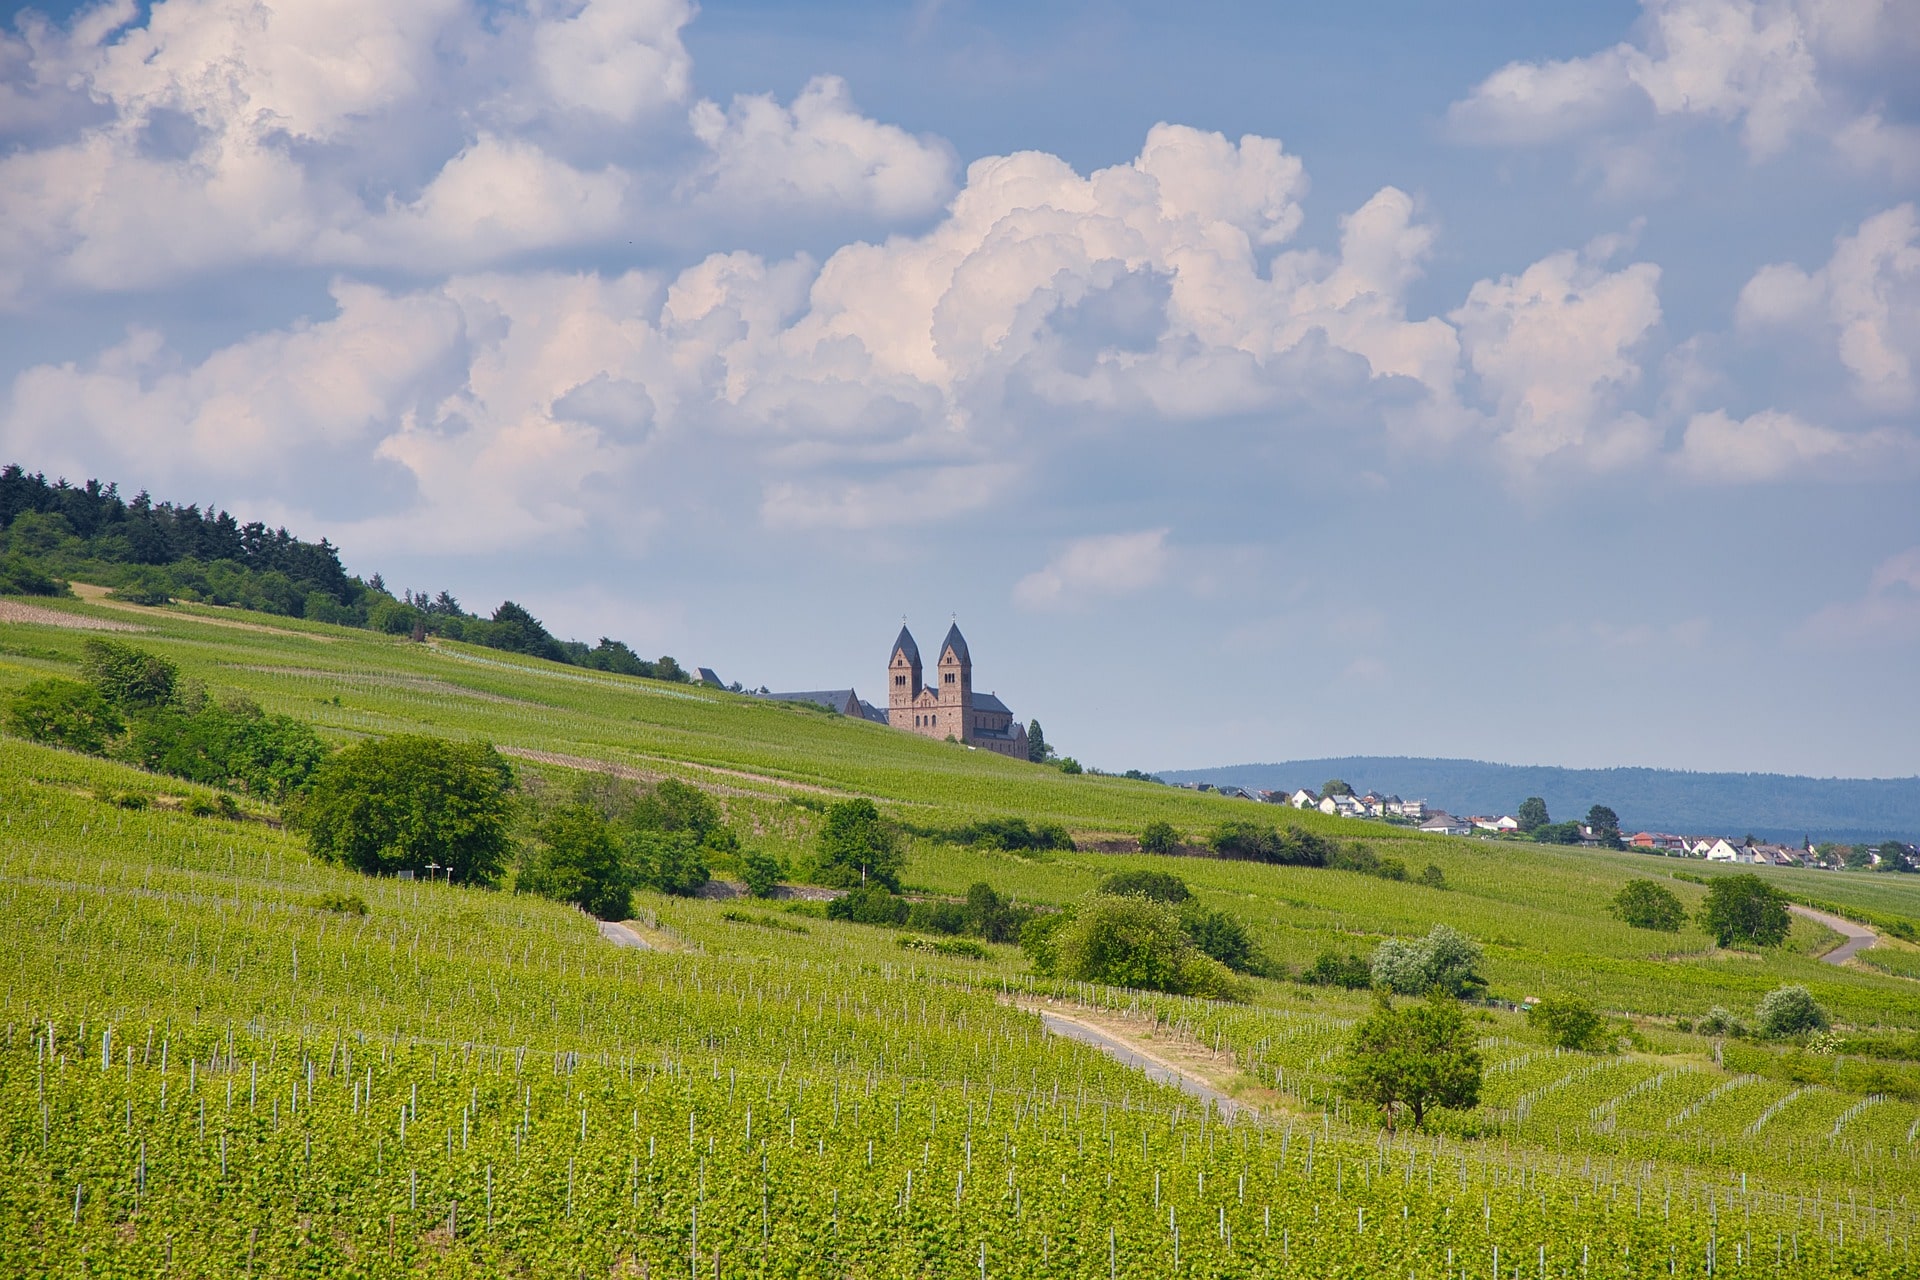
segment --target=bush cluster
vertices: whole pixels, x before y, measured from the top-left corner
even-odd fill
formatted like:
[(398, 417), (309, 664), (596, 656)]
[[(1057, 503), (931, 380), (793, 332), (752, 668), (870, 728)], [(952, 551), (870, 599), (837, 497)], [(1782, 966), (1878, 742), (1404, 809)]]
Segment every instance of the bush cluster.
[(55, 678), (31, 682), (9, 701), (4, 718), (9, 732), (41, 743), (122, 760), (152, 771), (281, 802), (307, 789), (326, 755), (326, 748), (309, 724), (291, 717), (271, 714), (244, 698), (212, 699), (199, 684), (182, 680), (175, 664), (157, 655), (111, 639), (89, 639), (83, 647), (82, 680)]

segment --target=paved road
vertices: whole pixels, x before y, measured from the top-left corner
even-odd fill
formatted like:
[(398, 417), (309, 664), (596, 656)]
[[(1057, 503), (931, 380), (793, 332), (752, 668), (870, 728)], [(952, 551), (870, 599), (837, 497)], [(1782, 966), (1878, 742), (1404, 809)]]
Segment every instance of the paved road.
[(1189, 1095), (1214, 1105), (1223, 1115), (1232, 1115), (1241, 1106), (1231, 1098), (1217, 1091), (1200, 1079), (1140, 1052), (1122, 1040), (1093, 1026), (1043, 1011), (1040, 1015), (1044, 1026), (1048, 1032), (1088, 1044), (1108, 1054), (1123, 1065), (1137, 1069), (1157, 1083), (1174, 1085)]
[(1860, 951), (1874, 945), (1878, 940), (1878, 935), (1866, 926), (1823, 912), (1791, 903), (1788, 909), (1795, 914), (1818, 923), (1843, 935), (1846, 941), (1820, 958), (1829, 964), (1842, 965)]
[(600, 936), (617, 946), (648, 950), (652, 949), (636, 932), (624, 924), (606, 921), (597, 921)]

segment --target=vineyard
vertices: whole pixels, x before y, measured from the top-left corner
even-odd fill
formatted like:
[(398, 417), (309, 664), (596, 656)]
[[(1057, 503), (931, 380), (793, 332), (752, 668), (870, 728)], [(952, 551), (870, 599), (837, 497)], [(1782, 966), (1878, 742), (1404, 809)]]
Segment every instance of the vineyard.
[[(1716, 1004), (1744, 1010), (1781, 981), (1805, 982), (1843, 1023), (1911, 1036), (1920, 1005), (1894, 951), (1885, 969), (1820, 965), (1821, 929), (1802, 921), (1788, 947), (1760, 958), (1716, 953), (1697, 931), (1652, 936), (1610, 921), (1598, 904), (1651, 859), (1403, 836), (1313, 816), (1314, 829), (1443, 868), (1447, 889), (1318, 869), (1081, 851), (1030, 857), (916, 838), (906, 879), (928, 894), (986, 881), (1026, 903), (1070, 904), (1114, 868), (1171, 866), (1210, 904), (1235, 912), (1283, 963), (1450, 923), (1484, 943), (1495, 997), (1582, 991), (1630, 1029), (1601, 1054), (1554, 1050), (1504, 1006), (1474, 1010), (1486, 1075), (1481, 1104), (1422, 1133), (1388, 1133), (1340, 1096), (1336, 1060), (1367, 996), (1262, 979), (1250, 1004), (1219, 1004), (1035, 978), (1017, 947), (987, 945), (983, 958), (901, 948), (896, 931), (729, 903), (639, 895), (646, 949), (610, 947), (584, 915), (541, 899), (452, 885), (360, 877), (316, 861), (262, 808), (222, 817), (197, 788), (103, 761), (0, 739), (0, 894), (7, 920), (0, 1030), (0, 1265), (8, 1275), (1049, 1276), (1920, 1276), (1910, 1250), (1920, 1185), (1920, 1096), (1892, 1064), (1716, 1041), (1681, 1025)], [(1117, 779), (1072, 778), (803, 710), (273, 619), (272, 630), (242, 630), (232, 614), (144, 611), (142, 639), (200, 679), (309, 720), (333, 741), (403, 729), (484, 737), (516, 752), (524, 787), (563, 786), (579, 761), (709, 786), (749, 838), (777, 852), (804, 848), (822, 795), (867, 794), (919, 831), (990, 813), (1067, 823), (1087, 848), (1159, 818), (1196, 833), (1236, 803)], [(1041, 1028), (1042, 1002), (1226, 1061), (1232, 1110), (1205, 1105)], [(0, 624), (0, 687), (71, 670), (80, 637), (59, 628)], [(1894, 877), (1824, 877), (1823, 899), (1920, 918), (1920, 894)]]

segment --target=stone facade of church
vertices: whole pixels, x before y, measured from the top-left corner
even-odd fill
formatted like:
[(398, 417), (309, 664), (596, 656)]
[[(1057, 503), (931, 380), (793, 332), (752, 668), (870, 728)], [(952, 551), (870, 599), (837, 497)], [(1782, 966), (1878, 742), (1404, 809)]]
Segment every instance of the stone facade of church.
[(889, 658), (887, 722), (893, 727), (940, 740), (951, 739), (1024, 761), (1028, 757), (1026, 732), (1003, 702), (991, 693), (975, 693), (972, 684), (972, 666), (967, 644), (955, 623), (940, 645), (932, 681), (925, 679), (920, 651), (909, 630), (903, 625)]

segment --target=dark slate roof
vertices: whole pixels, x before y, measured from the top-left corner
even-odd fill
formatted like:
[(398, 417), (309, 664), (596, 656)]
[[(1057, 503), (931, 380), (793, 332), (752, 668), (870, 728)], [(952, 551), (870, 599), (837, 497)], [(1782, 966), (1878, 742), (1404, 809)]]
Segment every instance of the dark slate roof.
[(764, 696), (775, 701), (805, 702), (818, 705), (838, 713), (844, 713), (849, 703), (859, 701), (853, 689), (819, 691), (777, 692)]
[(994, 693), (983, 693), (975, 692), (973, 696), (973, 703), (976, 710), (987, 712), (1011, 714), (1010, 710)]
[(889, 664), (894, 653), (904, 650), (909, 661), (914, 665), (921, 665), (921, 660), (917, 645), (907, 626), (904, 623), (894, 646), (889, 655)]
[(952, 648), (960, 662), (965, 665), (970, 665), (970, 657), (965, 639), (960, 632), (956, 622), (951, 625), (941, 645), (940, 650), (942, 656), (948, 648)]
[(890, 724), (889, 713), (884, 709), (878, 708), (862, 699), (860, 705), (863, 718), (869, 721), (884, 725)]

